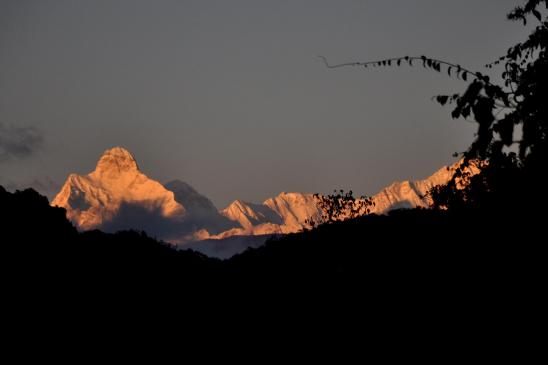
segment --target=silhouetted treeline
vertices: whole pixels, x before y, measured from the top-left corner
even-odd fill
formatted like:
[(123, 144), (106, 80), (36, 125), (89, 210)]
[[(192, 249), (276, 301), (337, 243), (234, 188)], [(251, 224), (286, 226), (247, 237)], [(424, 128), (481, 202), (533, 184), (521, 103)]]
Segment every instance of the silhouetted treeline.
[(108, 278), (109, 282), (119, 276), (127, 279), (126, 284), (140, 284), (143, 280), (186, 285), (209, 281), (214, 284), (233, 285), (275, 282), (312, 287), (331, 286), (352, 282), (364, 285), (383, 286), (388, 282), (397, 285), (415, 282), (420, 286), (448, 286), (464, 280), (475, 286), (474, 279), (496, 271), (498, 278), (515, 276), (514, 268), (535, 270), (534, 257), (522, 256), (537, 249), (540, 245), (544, 216), (536, 212), (478, 211), (473, 210), (451, 211), (419, 209), (396, 211), (386, 216), (371, 215), (343, 222), (321, 226), (313, 230), (288, 235), (268, 242), (264, 247), (249, 250), (225, 262), (191, 251), (181, 251), (168, 244), (156, 240), (143, 233), (129, 231), (109, 234), (98, 231), (78, 233), (66, 218), (64, 209), (49, 206), (47, 199), (32, 190), (10, 193), (1, 188), (0, 201), (2, 229), (2, 258), (23, 274), (39, 278), (59, 274), (60, 280), (81, 278), (87, 280)]
[[(459, 340), (481, 344), (482, 348), (492, 343), (516, 345), (516, 339), (509, 334), (522, 333), (521, 322), (534, 323), (544, 288), (543, 215), (535, 217), (536, 212), (494, 212), (490, 215), (432, 210), (419, 209), (396, 211), (386, 216), (373, 215), (326, 225), (270, 241), (264, 247), (249, 250), (226, 261), (212, 259), (192, 251), (178, 251), (171, 246), (137, 232), (104, 233), (97, 231), (78, 233), (65, 218), (63, 209), (50, 207), (46, 198), (32, 190), (10, 193), (1, 188), (0, 192), (1, 246), (3, 303), (16, 307), (3, 312), (9, 314), (23, 311), (27, 322), (48, 320), (49, 329), (57, 327), (59, 318), (68, 321), (78, 317), (77, 325), (123, 319), (134, 326), (141, 326), (144, 318), (170, 322), (175, 318), (198, 321), (202, 318), (231, 319), (236, 323), (251, 320), (265, 332), (282, 316), (288, 321), (302, 325), (305, 333), (326, 331), (326, 326), (334, 326), (341, 331), (347, 326), (372, 335), (378, 345), (390, 352), (396, 342), (409, 351), (416, 351), (415, 342), (428, 341), (428, 352), (463, 353)], [(355, 338), (355, 332), (343, 332)]]

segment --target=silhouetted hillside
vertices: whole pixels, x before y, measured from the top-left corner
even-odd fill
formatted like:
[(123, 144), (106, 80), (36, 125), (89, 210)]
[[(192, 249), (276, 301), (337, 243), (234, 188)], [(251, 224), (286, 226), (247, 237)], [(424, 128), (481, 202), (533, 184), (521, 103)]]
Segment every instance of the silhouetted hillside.
[(42, 196), (32, 189), (10, 193), (0, 186), (0, 218), (2, 225), (3, 247), (10, 246), (14, 248), (20, 248), (12, 245), (19, 244), (32, 245), (33, 250), (42, 247), (39, 243), (46, 243), (49, 248), (56, 247), (73, 241), (77, 236), (76, 230), (66, 218), (64, 209), (50, 206), (46, 197)]
[(542, 215), (533, 220), (534, 213), (510, 214), (492, 212), (492, 216), (419, 209), (396, 211), (387, 216), (373, 215), (322, 226), (310, 231), (287, 235), (225, 261), (216, 260), (191, 251), (181, 251), (138, 232), (121, 232), (109, 234), (98, 231), (79, 233), (67, 222), (62, 209), (50, 207), (46, 199), (32, 190), (10, 193), (1, 188), (2, 235), (3, 293), (11, 309), (31, 314), (29, 320), (58, 319), (86, 318), (90, 321), (122, 318), (138, 327), (144, 317), (171, 322), (178, 314), (198, 321), (204, 316), (219, 319), (231, 318), (235, 323), (254, 321), (266, 331), (279, 316), (288, 316), (311, 332), (336, 326), (336, 337), (348, 325), (371, 334), (389, 350), (393, 340), (386, 343), (383, 339), (395, 338), (411, 350), (422, 341), (442, 352), (455, 351), (462, 341), (477, 343), (517, 344), (513, 333), (523, 333), (523, 323), (534, 323), (544, 289), (544, 267)]
[(212, 276), (220, 262), (193, 251), (178, 251), (168, 244), (156, 240), (148, 236), (144, 232), (124, 231), (111, 234), (95, 231), (79, 233), (66, 218), (64, 209), (50, 206), (47, 199), (31, 189), (10, 193), (1, 187), (0, 191), (1, 229), (2, 240), (1, 251), (9, 281), (22, 288), (29, 285), (36, 289), (51, 288), (51, 286), (85, 290), (90, 287), (109, 289), (115, 289), (118, 285), (125, 289), (135, 288), (140, 286), (149, 287), (169, 285), (186, 277), (195, 275), (205, 280), (208, 275)]
[(507, 286), (510, 278), (522, 277), (538, 269), (535, 256), (531, 255), (538, 247), (542, 216), (532, 212), (509, 215), (495, 212), (474, 214), (475, 210), (454, 212), (420, 209), (396, 211), (386, 216), (371, 215), (352, 220), (321, 226), (313, 230), (281, 237), (270, 241), (263, 247), (252, 249), (223, 262), (192, 251), (179, 251), (168, 244), (157, 241), (143, 233), (128, 231), (109, 234), (98, 231), (78, 233), (65, 217), (63, 209), (49, 206), (47, 199), (32, 190), (10, 193), (2, 189), (0, 193), (0, 205), (2, 212), (3, 257), (19, 265), (18, 270), (28, 273), (61, 273), (62, 278), (113, 279), (118, 275), (128, 278), (128, 283), (147, 279), (188, 285), (190, 276), (194, 285), (206, 280), (228, 285), (263, 284), (274, 282), (315, 287), (353, 283), (366, 287), (392, 287), (435, 288), (447, 290), (465, 284), (479, 290), (482, 279), (498, 278), (489, 284), (490, 289), (496, 287), (500, 278)]
[(299, 277), (303, 280), (329, 282), (363, 279), (362, 284), (383, 285), (389, 282), (401, 284), (415, 282), (415, 286), (434, 286), (447, 288), (451, 283), (466, 282), (473, 287), (479, 285), (476, 281), (487, 275), (499, 278), (521, 276), (525, 271), (541, 269), (532, 264), (537, 260), (530, 253), (540, 249), (540, 240), (537, 235), (541, 233), (540, 216), (538, 220), (525, 213), (513, 216), (511, 220), (503, 220), (500, 216), (482, 217), (481, 221), (470, 212), (457, 215), (447, 212), (422, 209), (395, 211), (386, 216), (373, 215), (319, 227), (314, 230), (290, 235), (270, 241), (263, 247), (248, 251), (231, 259), (227, 264), (243, 279), (261, 276), (272, 279)]

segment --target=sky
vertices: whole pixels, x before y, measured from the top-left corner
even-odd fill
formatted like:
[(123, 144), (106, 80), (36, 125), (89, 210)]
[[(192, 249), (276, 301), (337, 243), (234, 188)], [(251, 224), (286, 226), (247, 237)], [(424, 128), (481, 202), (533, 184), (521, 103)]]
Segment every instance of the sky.
[(371, 196), (395, 180), (419, 179), (456, 160), (451, 154), (465, 150), (474, 138), (475, 124), (451, 119), (449, 107), (441, 107), (431, 99), (437, 94), (463, 92), (465, 82), (417, 67), (362, 69), (355, 68), (327, 69), (317, 55), (326, 56), (332, 63), (373, 60), (404, 55), (430, 55), (496, 76), (499, 70), (489, 72), (483, 68), (529, 32), (518, 23), (508, 22), (505, 15), (520, 0), (272, 0), (166, 1), (0, 0), (0, 184), (12, 189), (31, 186), (52, 198), (70, 173), (85, 174), (93, 170), (104, 149), (120, 145), (132, 152), (144, 174), (163, 183), (176, 178), (188, 182), (222, 209), (235, 198), (258, 203), (282, 191), (327, 192), (341, 188)]

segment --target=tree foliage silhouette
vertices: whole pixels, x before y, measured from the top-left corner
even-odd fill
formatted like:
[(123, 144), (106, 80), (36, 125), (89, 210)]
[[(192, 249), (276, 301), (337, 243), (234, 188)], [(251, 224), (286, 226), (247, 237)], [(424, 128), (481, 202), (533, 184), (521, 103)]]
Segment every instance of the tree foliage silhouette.
[(367, 196), (354, 197), (352, 190), (346, 192), (342, 189), (338, 191), (334, 190), (333, 194), (324, 195), (316, 193), (314, 196), (322, 215), (316, 218), (308, 219), (304, 222), (312, 228), (315, 228), (322, 224), (328, 224), (358, 217), (370, 213), (370, 208), (375, 205), (371, 198)]
[[(374, 61), (346, 63), (330, 65), (325, 57), (321, 57), (328, 68), (335, 68), (351, 66), (368, 68), (373, 67), (412, 65), (419, 64), (428, 69), (438, 72), (445, 72), (449, 75), (470, 82), (465, 92), (451, 95), (439, 95), (434, 99), (442, 105), (450, 104), (454, 106), (451, 114), (454, 119), (472, 117), (478, 126), (477, 135), (467, 151), (463, 153), (465, 163), (457, 171), (454, 177), (446, 186), (435, 188), (432, 192), (435, 206), (447, 208), (456, 204), (485, 201), (484, 193), (496, 193), (502, 195), (531, 184), (540, 176), (548, 161), (548, 62), (547, 56), (548, 34), (548, 19), (540, 13), (548, 8), (548, 0), (528, 0), (525, 5), (517, 7), (508, 14), (508, 19), (526, 24), (532, 19), (536, 25), (526, 40), (509, 48), (506, 54), (495, 61), (485, 66), (488, 70), (502, 66), (502, 86), (495, 83), (484, 73), (472, 71), (457, 64), (424, 56), (407, 56)], [(463, 170), (472, 159), (478, 159), (486, 162), (483, 173), (471, 179), (469, 186), (464, 189), (457, 189), (457, 181), (464, 174)]]

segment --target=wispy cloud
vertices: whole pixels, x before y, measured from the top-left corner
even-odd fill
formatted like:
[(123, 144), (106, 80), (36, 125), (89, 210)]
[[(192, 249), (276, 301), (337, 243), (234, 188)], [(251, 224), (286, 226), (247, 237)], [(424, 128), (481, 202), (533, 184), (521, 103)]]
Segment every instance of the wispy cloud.
[(6, 124), (0, 122), (0, 162), (5, 161), (30, 157), (36, 154), (44, 146), (44, 136), (41, 130), (32, 126), (17, 126)]

